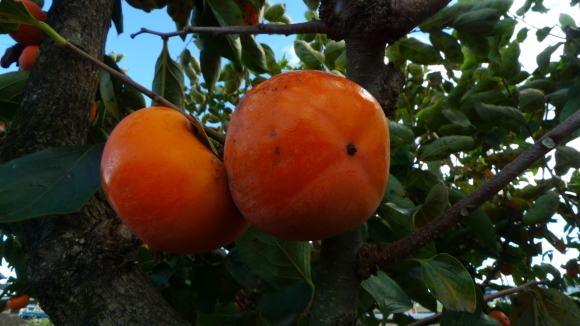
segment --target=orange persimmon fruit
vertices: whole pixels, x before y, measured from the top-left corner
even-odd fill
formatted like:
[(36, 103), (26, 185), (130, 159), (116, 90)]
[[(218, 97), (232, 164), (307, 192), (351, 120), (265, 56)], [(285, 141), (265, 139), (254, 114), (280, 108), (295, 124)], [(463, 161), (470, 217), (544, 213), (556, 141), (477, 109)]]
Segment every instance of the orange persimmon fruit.
[(498, 310), (493, 310), (487, 315), (499, 321), (502, 326), (510, 326), (512, 325), (510, 320), (509, 319), (504, 313)]
[(371, 94), (357, 84), (345, 78), (319, 71), (303, 70), (277, 75), (261, 83), (246, 94), (236, 108), (231, 119), (225, 143), (224, 160), (228, 174), (230, 189), (235, 202), (242, 213), (255, 227), (266, 233), (283, 239), (301, 241), (326, 239), (341, 234), (362, 224), (370, 217), (381, 202), (387, 182), (389, 163), (389, 136), (387, 120), (379, 104)]
[[(38, 45), (41, 41), (43, 36), (43, 32), (35, 26), (26, 24), (20, 24), (19, 29), (15, 31), (10, 32), (9, 35), (17, 42), (24, 45)], [(18, 2), (22, 2), (33, 17), (40, 21), (45, 22), (47, 21), (47, 13), (43, 11), (37, 4), (31, 1), (27, 0), (15, 0)]]
[(37, 57), (37, 54), (39, 50), (39, 46), (37, 45), (30, 45), (25, 47), (20, 56), (18, 62), (20, 70), (25, 71), (31, 71), (33, 67)]
[(258, 24), (260, 19), (260, 14), (258, 8), (254, 4), (247, 0), (235, 0), (236, 3), (240, 9), (242, 13), (243, 26), (253, 26)]
[(230, 243), (246, 230), (249, 224), (242, 216), (233, 202), (228, 187), (226, 171), (223, 162), (194, 135), (192, 124), (180, 112), (164, 107), (151, 107), (136, 111), (122, 120), (112, 132), (104, 148), (101, 165), (101, 178), (104, 192), (109, 202), (124, 223), (136, 236), (149, 245), (161, 251), (180, 254), (197, 254), (217, 249)]
[(89, 124), (92, 125), (93, 125), (98, 113), (98, 103), (95, 101), (93, 101), (91, 106), (89, 120)]
[(27, 295), (20, 295), (22, 296), (15, 297), (8, 300), (7, 305), (10, 310), (18, 310), (25, 307), (29, 304), (31, 298)]

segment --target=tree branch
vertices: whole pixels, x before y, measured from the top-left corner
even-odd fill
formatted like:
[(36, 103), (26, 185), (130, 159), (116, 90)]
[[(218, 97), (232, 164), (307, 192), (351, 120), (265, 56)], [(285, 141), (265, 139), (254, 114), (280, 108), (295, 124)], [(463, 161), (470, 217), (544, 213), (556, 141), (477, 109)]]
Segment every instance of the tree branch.
[(324, 22), (320, 21), (312, 21), (310, 22), (284, 25), (266, 24), (259, 24), (252, 26), (227, 26), (221, 27), (199, 26), (186, 26), (183, 30), (169, 33), (161, 33), (143, 28), (138, 32), (130, 35), (133, 38), (144, 33), (157, 35), (165, 39), (176, 36), (180, 36), (195, 33), (204, 33), (211, 34), (214, 36), (221, 36), (229, 34), (279, 34), (288, 36), (294, 34), (309, 34), (320, 33), (325, 34), (328, 32), (328, 28)]
[[(518, 287), (508, 289), (487, 295), (483, 297), (484, 302), (488, 302), (494, 299), (516, 293), (521, 292), (531, 287), (543, 284), (547, 284), (548, 280), (545, 279), (540, 281), (532, 281), (522, 285)], [(441, 313), (439, 313), (429, 317), (412, 323), (406, 326), (425, 326), (433, 324), (438, 322), (442, 317)]]
[[(187, 114), (180, 108), (176, 106), (162, 97), (134, 81), (132, 79), (110, 67), (77, 47), (70, 42), (65, 45), (65, 48), (70, 50), (89, 61), (119, 80), (123, 83), (132, 87), (157, 103), (161, 104), (163, 106), (171, 108), (181, 113), (191, 121), (193, 119), (198, 120), (191, 115)], [(219, 133), (213, 129), (202, 124), (198, 121), (200, 126), (202, 125), (206, 134), (211, 138), (223, 145), (225, 141), (225, 136)], [(194, 125), (198, 125), (194, 123)]]
[(362, 279), (366, 279), (379, 270), (397, 261), (408, 257), (458, 223), (468, 216), (475, 210), (526, 170), (530, 166), (556, 147), (562, 141), (580, 128), (580, 111), (578, 111), (541, 138), (531, 147), (509, 164), (505, 168), (474, 191), (462, 199), (441, 215), (423, 227), (416, 230), (406, 237), (386, 246), (368, 246), (359, 251), (359, 259), (358, 274)]

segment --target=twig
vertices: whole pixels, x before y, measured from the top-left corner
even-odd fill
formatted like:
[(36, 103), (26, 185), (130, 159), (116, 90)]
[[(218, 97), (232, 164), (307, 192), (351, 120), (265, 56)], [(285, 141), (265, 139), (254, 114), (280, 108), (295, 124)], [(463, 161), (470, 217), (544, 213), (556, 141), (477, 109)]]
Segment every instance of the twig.
[(471, 193), (458, 202), (441, 215), (426, 225), (414, 231), (406, 237), (386, 246), (367, 246), (359, 251), (359, 261), (357, 272), (362, 279), (366, 279), (379, 269), (384, 268), (397, 261), (408, 257), (430, 242), (434, 240), (465, 218), (520, 175), (531, 165), (553, 149), (562, 141), (580, 128), (580, 111), (578, 111), (537, 141), (528, 149), (497, 174)]
[(320, 33), (324, 34), (328, 33), (328, 28), (324, 22), (320, 21), (311, 21), (309, 22), (285, 25), (265, 24), (258, 24), (254, 26), (229, 26), (219, 27), (197, 26), (186, 26), (183, 30), (175, 32), (165, 33), (158, 32), (143, 28), (139, 32), (129, 35), (133, 38), (144, 33), (156, 35), (166, 39), (170, 37), (179, 36), (195, 33), (204, 33), (211, 34), (214, 36), (221, 36), (229, 34), (280, 34), (288, 36), (294, 34), (309, 34)]
[[(176, 106), (159, 95), (153, 92), (132, 80), (127, 76), (119, 72), (93, 57), (69, 42), (68, 41), (64, 47), (76, 53), (106, 71), (112, 76), (116, 78), (125, 84), (127, 84), (151, 99), (155, 102), (178, 111), (184, 115), (189, 120), (197, 118), (187, 114), (180, 108)], [(204, 125), (203, 126), (207, 135), (223, 145), (225, 141), (225, 136), (212, 129)], [(202, 125), (200, 121), (199, 125)]]
[[(542, 284), (547, 284), (548, 280), (545, 279), (540, 281), (535, 281), (535, 280), (517, 287), (504, 290), (484, 296), (483, 299), (484, 302), (488, 302), (494, 299), (515, 293), (521, 292), (525, 290), (530, 287), (536, 286)], [(408, 326), (425, 326), (430, 325), (437, 322), (441, 319), (441, 313), (439, 313), (434, 315), (417, 321), (407, 325)]]

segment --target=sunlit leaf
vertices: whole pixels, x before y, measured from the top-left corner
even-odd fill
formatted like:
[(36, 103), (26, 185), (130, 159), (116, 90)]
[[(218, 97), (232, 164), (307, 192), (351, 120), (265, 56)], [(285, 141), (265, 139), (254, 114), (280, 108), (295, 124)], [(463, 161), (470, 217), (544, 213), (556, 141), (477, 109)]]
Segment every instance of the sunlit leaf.
[(308, 68), (315, 69), (319, 67), (320, 65), (324, 63), (325, 59), (325, 55), (322, 53), (313, 49), (310, 45), (304, 41), (300, 40), (294, 40), (294, 49), (297, 55), (300, 59)]
[(162, 51), (156, 62), (152, 91), (161, 96), (179, 108), (183, 108), (184, 104), (184, 75), (181, 66), (176, 62), (171, 59), (167, 45), (167, 41), (165, 41)]

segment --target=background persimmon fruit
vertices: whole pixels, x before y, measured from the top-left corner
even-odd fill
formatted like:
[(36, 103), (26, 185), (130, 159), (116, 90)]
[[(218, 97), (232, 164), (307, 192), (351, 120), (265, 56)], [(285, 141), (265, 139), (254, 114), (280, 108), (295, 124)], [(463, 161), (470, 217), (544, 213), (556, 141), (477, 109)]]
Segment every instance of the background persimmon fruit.
[(389, 137), (387, 121), (380, 106), (371, 94), (355, 83), (345, 78), (319, 71), (305, 70), (277, 75), (263, 82), (248, 92), (236, 108), (231, 119), (226, 139), (224, 158), (233, 198), (243, 215), (260, 230), (283, 239), (300, 241), (325, 239), (345, 232), (361, 224), (369, 218), (381, 202), (387, 182), (389, 162)]
[(511, 322), (507, 316), (502, 312), (498, 310), (493, 310), (487, 315), (499, 321), (500, 322), (502, 326), (510, 326), (512, 325)]
[(25, 307), (29, 304), (31, 298), (27, 295), (22, 295), (8, 300), (7, 305), (10, 310), (18, 310)]
[(191, 123), (177, 111), (163, 107), (151, 107), (134, 112), (122, 120), (113, 131), (105, 146), (101, 164), (101, 177), (104, 192), (109, 202), (122, 220), (133, 233), (150, 246), (166, 252), (182, 254), (197, 254), (217, 249), (230, 243), (248, 228), (249, 223), (243, 219), (232, 199), (228, 188), (227, 177), (223, 162), (198, 140), (193, 133)]
[(20, 69), (20, 70), (27, 71), (31, 71), (33, 67), (36, 60), (37, 54), (39, 50), (39, 46), (37, 45), (30, 45), (25, 47), (20, 56), (18, 62)]
[[(17, 42), (21, 44), (28, 45), (36, 45), (40, 44), (43, 36), (43, 32), (35, 26), (26, 24), (20, 24), (19, 29), (8, 34)], [(31, 1), (27, 0), (15, 0), (23, 3), (34, 18), (45, 23), (47, 19), (47, 13), (42, 11), (42, 9), (35, 3)]]
[(242, 13), (243, 25), (246, 26), (253, 26), (258, 24), (260, 16), (258, 8), (254, 4), (247, 0), (235, 0), (236, 3), (240, 9)]

